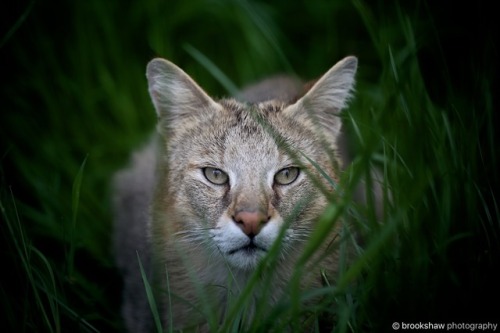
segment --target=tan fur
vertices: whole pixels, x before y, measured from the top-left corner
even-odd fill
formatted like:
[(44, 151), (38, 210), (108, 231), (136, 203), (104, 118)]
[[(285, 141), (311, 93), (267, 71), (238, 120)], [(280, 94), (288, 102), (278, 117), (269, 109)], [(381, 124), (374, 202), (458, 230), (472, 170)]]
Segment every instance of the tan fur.
[[(271, 273), (272, 293), (264, 295), (270, 305), (282, 297), (304, 245), (328, 203), (326, 196), (335, 190), (310, 161), (317, 163), (332, 179), (337, 180), (342, 161), (339, 157), (337, 144), (341, 126), (339, 111), (346, 106), (353, 87), (357, 61), (353, 56), (341, 60), (303, 94), (299, 81), (269, 80), (242, 93), (240, 97), (244, 102), (233, 99), (213, 100), (186, 74), (174, 64), (162, 59), (155, 59), (148, 64), (147, 74), (150, 93), (158, 115), (158, 145), (151, 144), (139, 153), (130, 167), (117, 175), (115, 205), (116, 218), (115, 249), (118, 263), (125, 276), (125, 297), (123, 311), (129, 332), (145, 332), (151, 329), (149, 310), (144, 294), (137, 295), (143, 283), (137, 268), (136, 249), (146, 263), (146, 272), (157, 289), (164, 326), (171, 320), (175, 328), (197, 325), (204, 328), (204, 318), (192, 308), (202, 306), (201, 300), (207, 299), (223, 313), (230, 293), (237, 295), (276, 240), (281, 229), (286, 227), (278, 259)], [(337, 254), (332, 244), (338, 236), (337, 228), (331, 230), (322, 248), (310, 262), (325, 256), (318, 266), (306, 267), (301, 283), (303, 289), (320, 286), (322, 269), (331, 278), (337, 273)], [(235, 217), (244, 211), (247, 217), (256, 212), (265, 217), (257, 234), (247, 236)], [(277, 184), (274, 177), (281, 169), (297, 166), (300, 170), (299, 177), (288, 185)], [(206, 167), (223, 170), (228, 176), (229, 183), (221, 185), (213, 184), (203, 174)], [(259, 289), (255, 288), (255, 297), (259, 298)], [(168, 285), (171, 295), (165, 292)]]

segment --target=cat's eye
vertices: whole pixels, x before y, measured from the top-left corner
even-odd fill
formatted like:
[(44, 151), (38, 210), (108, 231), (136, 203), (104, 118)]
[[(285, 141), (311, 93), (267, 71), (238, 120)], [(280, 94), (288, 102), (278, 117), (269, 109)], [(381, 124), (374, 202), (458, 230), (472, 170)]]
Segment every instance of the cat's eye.
[(282, 185), (288, 185), (292, 183), (298, 178), (300, 171), (300, 169), (296, 167), (289, 167), (281, 170), (276, 173), (274, 177), (274, 180), (277, 184)]
[(214, 184), (219, 185), (223, 185), (227, 183), (229, 179), (228, 175), (226, 173), (219, 169), (208, 167), (204, 168), (203, 169), (203, 173), (207, 180)]

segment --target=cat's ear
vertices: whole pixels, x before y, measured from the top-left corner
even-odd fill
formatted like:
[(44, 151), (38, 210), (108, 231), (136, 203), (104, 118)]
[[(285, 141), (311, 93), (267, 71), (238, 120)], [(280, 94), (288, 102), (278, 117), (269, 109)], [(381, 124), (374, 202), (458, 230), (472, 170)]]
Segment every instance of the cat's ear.
[(198, 114), (212, 108), (217, 108), (220, 106), (211, 98), (182, 70), (174, 64), (164, 59), (156, 58), (149, 62), (147, 66), (146, 76), (148, 80), (149, 92), (161, 124), (167, 127), (174, 128), (178, 126), (180, 122), (187, 121)]
[(319, 79), (302, 98), (292, 105), (286, 108), (283, 112), (300, 121), (313, 122), (315, 126), (320, 126), (333, 133), (335, 138), (339, 133), (341, 125), (341, 120), (339, 116), (341, 110), (346, 107), (347, 103), (351, 96), (354, 86), (357, 67), (357, 57), (350, 56), (343, 59), (336, 64)]

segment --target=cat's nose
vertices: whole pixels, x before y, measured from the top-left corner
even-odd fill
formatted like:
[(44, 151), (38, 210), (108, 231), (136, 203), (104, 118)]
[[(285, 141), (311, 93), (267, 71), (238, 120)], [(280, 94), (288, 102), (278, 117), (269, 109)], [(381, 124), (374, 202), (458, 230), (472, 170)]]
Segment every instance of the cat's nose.
[(270, 220), (270, 217), (260, 211), (239, 211), (233, 218), (234, 221), (249, 238), (253, 238), (259, 233), (262, 228), (262, 226)]

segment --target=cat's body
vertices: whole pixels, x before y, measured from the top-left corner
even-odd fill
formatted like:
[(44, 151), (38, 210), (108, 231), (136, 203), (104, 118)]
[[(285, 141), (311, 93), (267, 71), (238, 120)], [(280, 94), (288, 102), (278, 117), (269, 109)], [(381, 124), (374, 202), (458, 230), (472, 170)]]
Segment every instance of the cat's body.
[[(327, 194), (335, 192), (331, 180), (337, 181), (343, 161), (338, 155), (341, 124), (339, 112), (346, 104), (353, 86), (357, 59), (349, 56), (332, 68), (306, 92), (298, 81), (282, 77), (269, 80), (243, 91), (238, 101), (233, 99), (215, 101), (208, 96), (180, 69), (165, 60), (155, 59), (148, 66), (149, 90), (159, 117), (158, 135), (142, 150), (134, 154), (130, 166), (117, 174), (115, 181), (115, 249), (118, 266), (124, 275), (124, 292), (123, 313), (129, 332), (148, 332), (154, 326), (138, 261), (139, 257), (149, 281), (159, 290), (157, 296), (164, 326), (172, 321), (174, 328), (203, 325), (204, 318), (193, 309), (202, 306), (202, 299), (209, 300), (211, 306), (217, 306), (221, 315), (226, 309), (228, 295), (238, 295), (277, 239), (281, 247), (272, 268), (271, 288), (263, 295), (255, 287), (253, 300), (261, 299), (271, 304), (281, 298), (303, 248), (319, 217), (328, 205)], [(334, 278), (337, 272), (338, 252), (334, 243), (339, 237), (339, 222), (328, 233), (322, 247), (309, 261), (320, 263), (313, 267), (306, 266), (301, 281), (302, 289), (320, 286), (324, 277)]]

